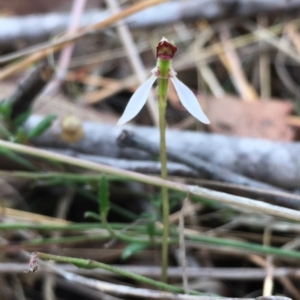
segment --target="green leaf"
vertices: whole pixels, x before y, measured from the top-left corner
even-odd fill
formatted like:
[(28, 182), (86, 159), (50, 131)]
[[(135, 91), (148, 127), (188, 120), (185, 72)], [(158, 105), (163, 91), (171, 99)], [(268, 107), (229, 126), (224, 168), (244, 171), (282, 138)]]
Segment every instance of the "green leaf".
[(11, 103), (8, 101), (3, 101), (0, 105), (0, 114), (4, 120), (10, 120), (12, 107)]
[(99, 210), (100, 214), (106, 218), (107, 215), (109, 210), (109, 189), (108, 182), (105, 176), (102, 176), (99, 181), (99, 191), (98, 196)]
[(38, 125), (30, 130), (27, 135), (29, 140), (36, 137), (40, 135), (50, 127), (52, 123), (56, 118), (56, 116), (54, 115), (49, 115), (43, 119)]
[(24, 158), (21, 156), (6, 148), (0, 147), (0, 155), (3, 155), (16, 162), (28, 169), (36, 171), (37, 169), (34, 164), (33, 164), (25, 158)]
[(136, 242), (129, 244), (123, 251), (121, 255), (121, 259), (124, 260), (128, 259), (130, 257), (136, 253), (137, 253), (148, 248), (151, 245), (148, 243), (139, 243)]
[(88, 211), (86, 213), (85, 211), (84, 217), (87, 218), (91, 218), (96, 220), (99, 221), (101, 220), (101, 216), (98, 214), (94, 212)]
[(155, 225), (154, 221), (150, 220), (152, 221), (148, 221), (146, 225), (148, 235), (149, 235), (150, 240), (153, 240), (155, 233)]

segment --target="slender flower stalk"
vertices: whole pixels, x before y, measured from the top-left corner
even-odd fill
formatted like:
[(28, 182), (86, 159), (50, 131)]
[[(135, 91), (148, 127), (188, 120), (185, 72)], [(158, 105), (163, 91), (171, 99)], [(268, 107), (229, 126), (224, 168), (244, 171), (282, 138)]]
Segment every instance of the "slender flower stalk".
[[(158, 83), (157, 92), (159, 115), (160, 145), (161, 177), (165, 180), (167, 177), (167, 163), (166, 148), (165, 131), (166, 125), (165, 118), (165, 114), (167, 102), (167, 92), (169, 79), (171, 80), (182, 104), (194, 117), (205, 124), (210, 124), (208, 119), (202, 110), (197, 99), (190, 89), (176, 77), (176, 73), (172, 68), (172, 60), (177, 48), (165, 38), (162, 38), (157, 47), (157, 62), (156, 66), (152, 71), (152, 76), (138, 88), (129, 101), (127, 106), (123, 114), (119, 120), (117, 125), (121, 125), (127, 122), (136, 116), (142, 108), (146, 102), (151, 89), (157, 78)], [(167, 282), (168, 253), (169, 225), (168, 219), (169, 217), (169, 204), (168, 191), (166, 187), (162, 187), (162, 213), (163, 223), (162, 254), (162, 281)]]

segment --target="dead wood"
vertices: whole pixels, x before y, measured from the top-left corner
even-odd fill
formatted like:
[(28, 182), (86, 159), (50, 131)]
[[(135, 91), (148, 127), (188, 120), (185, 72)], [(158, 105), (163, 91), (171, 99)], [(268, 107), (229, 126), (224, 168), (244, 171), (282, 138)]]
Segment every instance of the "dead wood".
[[(188, 0), (186, 1), (174, 1), (161, 4), (138, 13), (126, 19), (128, 26), (132, 28), (138, 28), (164, 25), (184, 20), (204, 19), (211, 20), (234, 16), (243, 17), (254, 15), (258, 13), (270, 13), (278, 11), (289, 11), (300, 7), (300, 0), (276, 0), (272, 1), (256, 0), (210, 0), (202, 1)], [(66, 29), (69, 23), (70, 14), (68, 13), (54, 13), (39, 15), (31, 15), (19, 17), (6, 17), (0, 18), (0, 42), (2, 47), (16, 45), (25, 40), (29, 44), (33, 44), (45, 40)], [(104, 19), (111, 14), (107, 11), (102, 11), (91, 10), (84, 14), (81, 21), (81, 26), (86, 26)], [(161, 11), (168, 11), (168, 14), (161, 14)]]
[[(73, 150), (67, 149), (59, 149), (47, 148), (46, 150), (86, 160), (98, 163), (107, 165), (118, 168), (142, 173), (147, 174), (156, 174), (156, 175), (160, 174), (160, 162), (151, 161), (131, 160), (123, 159), (111, 158), (100, 156), (83, 154)], [(168, 174), (172, 176), (182, 176), (187, 177), (198, 178), (199, 174), (195, 171), (188, 167), (182, 164), (174, 162), (169, 162), (167, 167), (168, 169)]]
[[(166, 138), (168, 147), (176, 149), (177, 153), (185, 153), (202, 159), (232, 171), (269, 184), (283, 188), (298, 188), (300, 184), (300, 159), (299, 155), (300, 151), (300, 143), (280, 142), (276, 142), (267, 140), (227, 136), (216, 134), (207, 134), (198, 132), (186, 131), (168, 130)], [(69, 148), (82, 153), (98, 155), (108, 157), (122, 158), (138, 160), (151, 160), (152, 156), (147, 152), (135, 149), (122, 148), (117, 145), (117, 138), (124, 128), (128, 129), (141, 136), (145, 136), (150, 142), (155, 143), (159, 142), (158, 129), (149, 127), (135, 127), (127, 126), (119, 127), (112, 125), (89, 122), (83, 122), (83, 129), (84, 135), (81, 141), (74, 144), (70, 144), (62, 141), (61, 136), (61, 129), (58, 123), (54, 124), (48, 131), (39, 137), (32, 141), (36, 145), (42, 147), (50, 147), (64, 149)], [(42, 118), (38, 116), (32, 116), (27, 122), (24, 130), (28, 130), (36, 125)]]
[[(202, 178), (231, 183), (238, 185), (250, 186), (250, 187), (274, 191), (280, 193), (272, 194), (261, 194), (263, 201), (274, 204), (295, 209), (300, 209), (300, 198), (294, 197), (288, 193), (284, 193), (284, 191), (273, 186), (258, 181), (236, 173), (219, 166), (203, 160), (190, 154), (179, 153), (174, 149), (168, 146), (167, 153), (168, 159), (182, 163), (198, 172)], [(126, 130), (123, 130), (117, 140), (120, 147), (129, 147), (143, 150), (153, 155), (159, 155), (159, 143), (150, 142), (142, 137)]]
[[(288, 193), (281, 189), (275, 187), (246, 177), (227, 170), (223, 168), (207, 163), (197, 157), (187, 156), (179, 157), (173, 149), (168, 149), (168, 157), (172, 160), (180, 162), (178, 163), (169, 161), (167, 167), (169, 176), (179, 176), (191, 178), (208, 178), (212, 180), (219, 180), (223, 182), (230, 182), (236, 185), (231, 184), (224, 186), (221, 182), (209, 181), (208, 187), (214, 186), (215, 190), (225, 191), (229, 189), (231, 193), (258, 199), (265, 202), (293, 209), (300, 209), (300, 196), (295, 195)], [(122, 169), (148, 174), (160, 175), (160, 163), (153, 161), (142, 161), (111, 158), (94, 155), (83, 154), (69, 149), (60, 149), (46, 148), (46, 150), (98, 163), (103, 164)], [(147, 149), (147, 152), (156, 156), (160, 155), (158, 145), (145, 142), (141, 145), (141, 141), (136, 141), (140, 137), (124, 137), (124, 132), (122, 132), (122, 143), (129, 145), (134, 148), (143, 150)], [(243, 187), (249, 185), (250, 189)], [(205, 182), (200, 184), (206, 186)], [(120, 144), (120, 137), (117, 142)], [(119, 146), (124, 147), (124, 145)]]

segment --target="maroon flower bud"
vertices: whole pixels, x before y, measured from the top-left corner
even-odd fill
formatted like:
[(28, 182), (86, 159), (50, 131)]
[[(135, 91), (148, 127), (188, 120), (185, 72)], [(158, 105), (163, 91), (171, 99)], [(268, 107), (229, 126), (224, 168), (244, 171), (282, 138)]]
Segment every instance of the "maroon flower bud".
[(172, 59), (174, 55), (178, 48), (171, 43), (165, 38), (163, 37), (161, 41), (158, 43), (157, 50), (157, 58), (163, 59), (164, 60), (168, 60)]

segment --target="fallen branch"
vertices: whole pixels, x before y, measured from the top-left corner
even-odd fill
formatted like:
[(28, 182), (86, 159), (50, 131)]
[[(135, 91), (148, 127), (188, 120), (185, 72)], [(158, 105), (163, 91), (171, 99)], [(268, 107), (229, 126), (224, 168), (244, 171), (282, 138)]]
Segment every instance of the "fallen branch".
[(183, 193), (192, 195), (209, 200), (216, 201), (221, 203), (246, 209), (260, 213), (281, 217), (293, 220), (300, 221), (300, 215), (299, 211), (287, 208), (277, 206), (243, 197), (231, 195), (225, 193), (214, 191), (196, 186), (191, 186), (167, 180), (164, 180), (160, 178), (130, 171), (117, 169), (106, 165), (98, 164), (59, 154), (44, 150), (0, 140), (0, 147), (14, 151), (23, 154), (41, 158), (48, 160), (55, 161), (86, 169), (126, 178), (129, 180), (133, 180), (156, 186), (163, 186), (169, 189), (183, 192)]
[[(70, 156), (89, 161), (108, 165), (113, 167), (122, 169), (147, 174), (160, 175), (160, 163), (153, 161), (128, 160), (124, 159), (110, 158), (101, 156), (84, 154), (77, 152), (73, 150), (63, 150), (59, 149), (47, 148), (46, 150)], [(199, 174), (195, 171), (188, 167), (182, 164), (174, 162), (169, 162), (167, 168), (168, 166), (168, 174), (172, 176), (182, 176), (187, 177), (198, 178)]]
[[(179, 153), (186, 153), (248, 177), (283, 188), (295, 188), (300, 187), (300, 143), (294, 142), (277, 142), (260, 139), (245, 138), (228, 136), (216, 134), (207, 134), (198, 132), (186, 131), (168, 130), (166, 138), (168, 147), (175, 149)], [(116, 141), (122, 130), (126, 128), (141, 136), (146, 136), (150, 143), (158, 143), (158, 132), (155, 128), (126, 126), (118, 127), (112, 125), (89, 122), (84, 122), (83, 127), (84, 135), (81, 141), (75, 144), (69, 144), (61, 140), (61, 129), (57, 124), (53, 126), (45, 133), (32, 141), (34, 145), (41, 147), (49, 147), (61, 149), (69, 148), (82, 153), (90, 154), (108, 157), (122, 158), (138, 160), (151, 160), (153, 157), (144, 151), (130, 148), (123, 149), (118, 146)], [(42, 118), (37, 116), (32, 116), (25, 125), (25, 130), (29, 130), (35, 126)]]
[[(168, 158), (176, 162), (182, 163), (200, 173), (204, 178), (219, 181), (233, 183), (237, 185), (243, 185), (255, 188), (264, 189), (277, 192), (277, 193), (264, 194), (262, 200), (266, 202), (278, 205), (295, 209), (300, 209), (300, 198), (284, 192), (284, 190), (275, 187), (233, 172), (217, 165), (205, 161), (190, 154), (186, 155), (185, 153), (179, 152), (175, 149), (168, 147), (167, 152)], [(157, 143), (151, 142), (138, 135), (124, 129), (117, 140), (120, 147), (129, 147), (143, 150), (153, 155), (159, 155), (159, 146)]]

